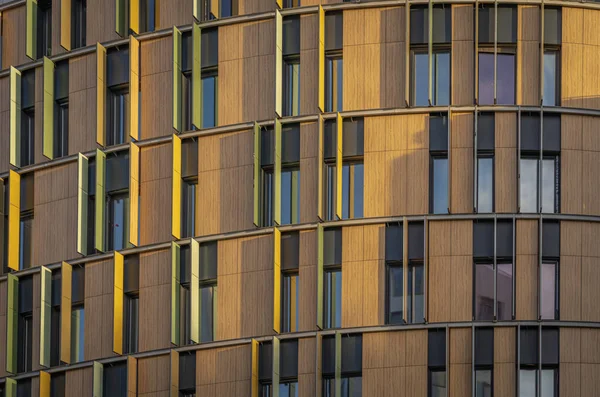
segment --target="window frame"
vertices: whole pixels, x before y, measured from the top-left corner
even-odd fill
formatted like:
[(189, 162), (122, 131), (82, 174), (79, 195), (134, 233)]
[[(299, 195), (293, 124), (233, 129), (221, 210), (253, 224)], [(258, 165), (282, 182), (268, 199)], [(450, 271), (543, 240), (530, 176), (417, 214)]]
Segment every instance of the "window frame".
[[(107, 251), (118, 251), (130, 247), (129, 238), (129, 220), (130, 202), (129, 189), (121, 189), (114, 191), (106, 192), (106, 218), (105, 222), (106, 232), (105, 239), (106, 237), (106, 247)], [(116, 224), (114, 210), (115, 201), (123, 200), (123, 246), (119, 248), (115, 248), (114, 240), (116, 236), (115, 234), (114, 225)]]
[[(406, 324), (406, 321), (404, 319), (404, 293), (405, 295), (404, 286), (404, 268), (403, 261), (396, 261), (386, 260), (385, 267), (386, 265), (385, 284), (386, 288), (385, 301), (385, 324)], [(391, 273), (392, 269), (400, 269), (402, 276), (401, 291), (402, 307), (400, 312), (401, 316), (401, 321), (397, 322), (396, 321), (392, 321), (391, 304), (390, 302), (392, 297), (391, 292)]]
[[(337, 291), (337, 287), (329, 288), (329, 282), (333, 286), (335, 284), (331, 275), (336, 274), (340, 277), (342, 277), (342, 267), (340, 263), (335, 265), (331, 265), (324, 267), (323, 271), (324, 275), (323, 279), (324, 281), (323, 286), (324, 290), (323, 297), (323, 329), (336, 329), (342, 327), (342, 303), (340, 298), (340, 303), (332, 307), (332, 297)], [(338, 311), (339, 309), (340, 322), (339, 327), (335, 324)], [(343, 278), (340, 281), (340, 289), (339, 293), (341, 299), (343, 285), (342, 286)]]
[[(343, 72), (344, 68), (343, 63), (343, 51), (341, 50), (332, 50), (326, 51), (325, 58), (325, 91), (324, 95), (325, 103), (325, 112), (339, 112), (343, 111)], [(337, 91), (334, 92), (334, 82), (333, 80), (334, 74), (337, 79)], [(334, 73), (333, 72), (335, 64), (338, 66), (338, 73)], [(337, 64), (337, 61), (341, 61), (341, 65)], [(341, 98), (337, 95), (341, 92)], [(337, 102), (337, 107), (333, 106)], [(342, 73), (339, 73), (340, 67)]]
[[(203, 108), (202, 111), (203, 115), (202, 120), (202, 129), (209, 128), (213, 128), (218, 126), (218, 66), (203, 67), (201, 74), (202, 86), (201, 92), (202, 98), (202, 104)], [(205, 104), (210, 102), (204, 94), (204, 81), (210, 78), (214, 78), (214, 94), (212, 98), (212, 102), (214, 107), (214, 125), (205, 125), (205, 120), (207, 119), (204, 115), (204, 108)]]
[[(450, 167), (449, 158), (449, 154), (448, 150), (445, 151), (438, 150), (434, 151), (430, 151), (429, 162), (429, 169), (430, 167), (429, 176), (430, 180), (429, 187), (429, 214), (449, 214), (449, 196), (448, 187), (450, 186), (449, 181), (449, 173)], [(436, 193), (435, 186), (436, 183), (435, 162), (439, 160), (446, 160), (446, 171), (445, 175), (446, 181), (446, 188), (444, 193), (442, 193), (446, 195), (445, 203), (446, 201), (446, 207), (445, 211), (441, 212), (436, 212), (435, 207), (435, 197)]]
[[(495, 198), (496, 188), (495, 190), (496, 175), (495, 152), (492, 150), (477, 150), (477, 174), (476, 178), (477, 190), (477, 204), (476, 202), (477, 213), (495, 213), (495, 206), (496, 202)], [(481, 194), (480, 188), (482, 185), (479, 180), (480, 172), (481, 167), (478, 160), (484, 160), (486, 159), (490, 159), (492, 163), (491, 172), (491, 211), (481, 211), (480, 200)]]
[[(107, 113), (108, 119), (106, 125), (106, 146), (114, 146), (123, 144), (130, 141), (129, 121), (130, 120), (129, 107), (127, 104), (129, 101), (129, 83), (113, 87), (110, 87), (107, 91)], [(122, 107), (115, 104), (122, 97)], [(117, 117), (122, 118), (123, 122), (121, 127), (120, 122), (116, 120)], [(123, 136), (121, 137), (118, 129), (122, 127)], [(118, 139), (122, 138), (122, 141)]]
[[(289, 270), (283, 270), (281, 276), (281, 333), (287, 333), (298, 332), (299, 328), (299, 309), (298, 311), (299, 303), (299, 269), (291, 269)], [(292, 302), (295, 300), (288, 300), (286, 295), (288, 291), (286, 282), (287, 278), (291, 280), (295, 278), (296, 287), (295, 288), (296, 293), (295, 304), (295, 329), (292, 329)]]
[[(283, 100), (283, 117), (292, 116), (299, 116), (301, 113), (301, 68), (300, 70), (301, 64), (300, 54), (295, 54), (291, 55), (283, 56), (283, 69), (282, 76), (283, 80), (282, 84), (283, 92), (282, 96)], [(296, 95), (294, 95), (294, 88), (293, 77), (297, 76), (296, 84), (297, 88)], [(298, 74), (290, 73), (290, 69), (293, 69), (297, 68)], [(296, 106), (294, 106), (294, 102), (296, 102)]]
[[(543, 301), (540, 296), (540, 311), (539, 316), (542, 321), (546, 320), (549, 321), (556, 321), (560, 320), (560, 262), (559, 258), (554, 258), (542, 257), (541, 266), (544, 267), (544, 265), (553, 265), (554, 267), (554, 317), (548, 318), (542, 317), (542, 309)], [(542, 285), (540, 285), (540, 295), (542, 294)], [(540, 279), (542, 278), (541, 273), (542, 271), (540, 267)]]
[(212, 332), (212, 339), (203, 339), (202, 328), (201, 326), (199, 331), (201, 342), (202, 343), (215, 341), (216, 339), (217, 316), (218, 290), (218, 283), (217, 278), (213, 279), (205, 280), (200, 281), (199, 286), (199, 307), (200, 313), (199, 313), (201, 324), (204, 323), (202, 320), (204, 314), (202, 308), (203, 308), (202, 299), (202, 290), (206, 288), (212, 288), (212, 325), (213, 323)]

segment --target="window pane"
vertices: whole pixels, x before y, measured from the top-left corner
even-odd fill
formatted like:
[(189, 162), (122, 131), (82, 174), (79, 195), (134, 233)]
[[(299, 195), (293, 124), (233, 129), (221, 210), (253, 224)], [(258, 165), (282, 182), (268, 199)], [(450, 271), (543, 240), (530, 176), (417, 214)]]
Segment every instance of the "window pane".
[(491, 370), (477, 370), (476, 373), (476, 397), (492, 397), (492, 381)]
[(20, 257), (20, 270), (26, 269), (31, 266), (32, 228), (33, 219), (30, 217), (20, 220), (20, 243), (19, 247)]
[(335, 204), (336, 182), (336, 165), (328, 165), (327, 168), (327, 203), (326, 201), (327, 209), (327, 220), (334, 220), (335, 216)]
[(488, 105), (494, 103), (494, 57), (493, 53), (480, 53), (479, 56), (478, 96), (478, 103), (481, 105)]
[(528, 370), (520, 369), (519, 390), (519, 397), (536, 397), (536, 370)]
[(201, 302), (200, 306), (201, 314), (201, 342), (206, 342), (213, 341), (214, 337), (213, 333), (214, 329), (214, 310), (216, 303), (216, 286), (208, 286), (200, 288), (200, 296)]
[(111, 198), (109, 202), (109, 212), (110, 216), (108, 220), (109, 224), (108, 226), (111, 233), (112, 234), (109, 243), (109, 250), (120, 250), (126, 247), (128, 243), (128, 207), (129, 201), (128, 197), (120, 197), (116, 198)]
[(263, 226), (272, 226), (272, 219), (273, 209), (272, 205), (273, 195), (273, 175), (272, 171), (265, 171), (263, 170), (262, 174), (263, 178), (262, 195), (261, 199), (262, 201), (262, 210)]
[(542, 209), (544, 213), (555, 213), (555, 191), (556, 187), (555, 180), (555, 159), (544, 159), (542, 162)]
[(324, 312), (325, 316), (324, 322), (326, 328), (339, 328), (341, 325), (341, 292), (342, 274), (340, 270), (333, 271), (327, 271), (325, 275), (325, 286), (324, 284), (325, 292), (325, 308)]
[(202, 79), (202, 124), (202, 128), (208, 128), (216, 126), (216, 109), (217, 87), (217, 76), (210, 76)]
[(332, 111), (336, 112), (342, 110), (343, 92), (343, 58), (331, 58), (327, 58), (326, 85), (326, 103), (325, 105), (327, 113)]
[(352, 377), (348, 379), (348, 397), (361, 397), (362, 395), (362, 377)]
[(446, 371), (433, 371), (430, 373), (431, 379), (431, 383), (430, 387), (431, 393), (431, 397), (446, 397)]
[(284, 115), (289, 116), (297, 116), (300, 112), (300, 65), (298, 61), (286, 61), (284, 71), (284, 96), (283, 94), (284, 102)]
[(478, 176), (477, 209), (479, 213), (493, 212), (493, 190), (494, 181), (493, 174), (493, 158), (478, 158)]
[(497, 319), (500, 321), (512, 319), (513, 276), (512, 264), (508, 263), (498, 263), (497, 268), (496, 282), (497, 284)]
[(541, 376), (541, 397), (555, 397), (555, 382), (556, 370), (552, 369), (543, 369)]
[(557, 54), (554, 52), (544, 52), (544, 85), (543, 102), (544, 106), (556, 106), (556, 58)]
[(282, 171), (281, 178), (281, 225), (290, 224), (299, 222), (300, 178), (300, 172), (297, 168), (296, 170), (291, 169), (289, 170)]
[(538, 167), (538, 159), (521, 159), (520, 162), (521, 173), (520, 184), (520, 208), (521, 212), (537, 212), (537, 189)]
[(408, 309), (407, 316), (408, 323), (420, 323), (424, 321), (424, 284), (423, 265), (421, 264), (416, 265), (414, 264), (409, 265), (408, 284), (408, 298), (407, 305)]
[(492, 264), (476, 264), (475, 267), (476, 276), (475, 295), (475, 320), (493, 320), (494, 310), (494, 272)]
[(353, 206), (353, 218), (363, 218), (363, 209), (364, 187), (364, 168), (363, 164), (353, 164), (353, 171), (354, 179), (352, 184), (353, 190), (352, 200)]
[(288, 383), (280, 383), (279, 390), (279, 397), (298, 397), (298, 383), (296, 382), (290, 382)]
[(515, 56), (512, 54), (497, 54), (497, 85), (496, 92), (498, 104), (515, 104)]
[(403, 267), (401, 266), (388, 266), (388, 313), (387, 324), (395, 324), (402, 323), (403, 319)]
[(543, 263), (541, 269), (541, 280), (542, 284), (541, 293), (541, 319), (555, 319), (555, 311), (556, 307), (555, 303), (556, 291), (556, 263)]
[(283, 290), (282, 297), (283, 301), (282, 308), (283, 312), (282, 315), (282, 332), (297, 332), (298, 316), (297, 305), (299, 292), (298, 279), (298, 274), (295, 275), (286, 275), (283, 279)]
[(433, 173), (434, 182), (433, 187), (433, 214), (447, 213), (448, 209), (448, 177), (447, 158), (434, 158), (433, 163), (434, 168)]
[(434, 89), (433, 96), (433, 105), (449, 105), (450, 79), (450, 53), (446, 52), (444, 53), (434, 54), (435, 60), (433, 68), (433, 85)]
[(72, 310), (71, 327), (71, 362), (80, 362), (84, 360), (84, 308), (77, 308)]
[(233, 15), (232, 12), (232, 0), (220, 0), (220, 13), (222, 18), (225, 17), (229, 17)]
[(414, 54), (413, 63), (413, 74), (414, 78), (413, 83), (413, 100), (414, 106), (429, 106), (428, 95), (428, 86), (429, 82), (428, 73), (428, 54), (419, 53)]

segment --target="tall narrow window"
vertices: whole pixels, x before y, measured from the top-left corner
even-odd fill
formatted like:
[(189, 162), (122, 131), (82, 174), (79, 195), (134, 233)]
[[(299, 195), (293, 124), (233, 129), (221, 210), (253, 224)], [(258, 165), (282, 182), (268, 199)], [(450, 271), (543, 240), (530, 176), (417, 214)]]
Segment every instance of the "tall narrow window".
[(139, 0), (139, 17), (140, 33), (151, 32), (155, 31), (156, 27), (156, 22), (157, 8), (160, 3), (156, 0)]
[(219, 10), (220, 18), (229, 17), (238, 15), (238, 1), (236, 0), (218, 0), (219, 4)]
[(282, 272), (281, 301), (281, 332), (298, 332), (299, 316), (298, 308), (299, 300), (299, 236), (297, 232), (281, 234), (281, 266)]
[(72, 22), (71, 29), (71, 44), (73, 50), (82, 47), (86, 46), (86, 29), (87, 7), (87, 0), (72, 0), (72, 8), (71, 10), (72, 14), (71, 18)]
[(50, 397), (59, 397), (65, 395), (65, 385), (66, 371), (59, 373), (53, 373), (51, 376)]
[(386, 271), (386, 324), (399, 324), (403, 323), (404, 286), (403, 249), (403, 225), (401, 224), (387, 224), (385, 231), (385, 249)]
[(56, 269), (52, 271), (51, 292), (51, 314), (50, 337), (50, 363), (51, 367), (60, 365), (60, 343), (61, 339), (60, 332), (60, 321), (62, 289), (61, 282), (61, 269)]
[(492, 397), (493, 393), (494, 345), (494, 328), (479, 328), (475, 328), (475, 353), (474, 351), (475, 363), (474, 367), (475, 373), (475, 397)]
[(55, 73), (55, 103), (54, 107), (55, 115), (55, 121), (53, 143), (54, 158), (59, 158), (68, 155), (68, 136), (69, 114), (69, 99), (68, 95), (69, 87), (69, 72), (68, 61), (56, 62)]
[[(354, 335), (342, 334), (341, 339), (341, 397), (362, 397), (362, 334)], [(335, 397), (335, 359), (336, 355), (335, 346), (335, 339), (331, 336), (325, 336), (322, 340), (322, 375), (323, 397)]]
[(129, 152), (120, 152), (115, 155), (108, 156), (106, 162), (106, 181), (105, 186), (106, 196), (106, 236), (107, 242), (106, 246), (108, 251), (119, 250), (130, 247), (129, 238), (129, 181), (127, 177), (129, 170)]
[(32, 276), (20, 277), (18, 291), (19, 295), (18, 300), (18, 336), (14, 336), (18, 338), (18, 345), (17, 370), (19, 373), (24, 372), (28, 372), (32, 370), (32, 355), (33, 333), (33, 280)]
[(125, 257), (124, 268), (124, 313), (124, 318), (123, 353), (125, 354), (138, 352), (139, 320), (139, 256), (134, 254)]
[(261, 149), (261, 178), (260, 176), (261, 185), (260, 194), (262, 226), (273, 226), (274, 188), (274, 165), (275, 161), (274, 157), (275, 143), (275, 132), (273, 128), (263, 128), (260, 133)]
[(129, 65), (129, 49), (120, 50), (116, 49), (109, 52), (107, 56), (107, 83), (108, 89), (106, 97), (107, 102), (106, 106), (108, 119), (106, 125), (106, 145), (109, 146), (121, 144), (129, 141), (129, 137), (130, 133), (129, 128), (130, 123), (129, 120), (129, 74), (127, 65)]
[(447, 395), (446, 351), (446, 329), (429, 329), (428, 334), (428, 397), (443, 397)]
[(202, 124), (201, 128), (210, 128), (218, 125), (218, 41), (218, 31), (216, 27), (209, 29), (203, 29), (201, 34), (202, 48), (201, 66), (202, 70)]
[(479, 25), (478, 38), (479, 42), (478, 65), (478, 104), (482, 105), (491, 104), (515, 104), (516, 64), (517, 10), (516, 6), (502, 5), (497, 7), (498, 12), (497, 19), (498, 23), (496, 32), (496, 20), (495, 9), (493, 5), (483, 5), (478, 9), (479, 17)]
[(37, 52), (38, 58), (42, 58), (44, 56), (51, 56), (52, 54), (52, 0), (38, 0), (37, 13)]
[(31, 70), (22, 73), (21, 86), (21, 98), (22, 102), (21, 117), (21, 126), (20, 157), (20, 165), (23, 166), (34, 164), (35, 160), (34, 156), (35, 140), (35, 70)]
[(179, 397), (194, 397), (196, 390), (196, 356), (195, 352), (180, 352), (179, 355)]
[(180, 322), (179, 327), (181, 344), (184, 345), (193, 343), (191, 339), (191, 269), (191, 260), (192, 262), (190, 245), (186, 245), (180, 247), (180, 298), (180, 311), (179, 318)]
[(324, 231), (324, 294), (323, 323), (325, 328), (337, 328), (341, 327), (342, 301), (342, 228), (331, 228)]
[(298, 15), (295, 16), (288, 16), (283, 19), (283, 90), (283, 116), (296, 116), (300, 114), (300, 23), (300, 19)]
[(492, 113), (480, 113), (477, 120), (478, 125), (477, 138), (477, 200), (476, 207), (478, 213), (490, 213), (494, 211), (494, 160), (495, 138), (495, 115)]
[(215, 340), (216, 334), (217, 298), (217, 274), (218, 252), (218, 245), (216, 241), (214, 242), (204, 243), (200, 245), (200, 306), (200, 336), (201, 342), (209, 342)]
[[(548, 327), (520, 327), (520, 341), (519, 396), (525, 397), (529, 396), (556, 397), (558, 394), (558, 372), (559, 364), (558, 360), (559, 344), (559, 332), (558, 328)], [(541, 364), (539, 361), (539, 346), (540, 330), (541, 334)]]
[(562, 39), (562, 16), (560, 8), (544, 7), (544, 58), (543, 103), (544, 106), (560, 106), (560, 51)]
[(120, 397), (127, 397), (127, 365), (125, 361), (121, 361), (116, 363), (111, 363), (103, 365), (103, 375), (102, 379), (103, 383), (103, 396)]
[(71, 363), (75, 363), (84, 361), (84, 336), (85, 312), (84, 308), (85, 286), (85, 268), (82, 266), (73, 266), (72, 279), (72, 305), (71, 328)]
[(325, 49), (326, 53), (325, 66), (325, 112), (338, 112), (343, 110), (343, 55), (342, 51), (343, 47), (343, 13), (339, 12), (327, 12), (325, 18)]
[(425, 284), (424, 261), (425, 254), (424, 245), (424, 223), (418, 221), (414, 222), (409, 222), (408, 229), (408, 276), (407, 284), (408, 288), (407, 295), (407, 308), (406, 319), (408, 323), (420, 323), (424, 322), (425, 316), (424, 307), (425, 309), (425, 299), (424, 292)]
[(299, 7), (301, 4), (301, 0), (284, 0), (283, 2), (283, 6), (284, 8), (288, 8)]
[[(279, 355), (279, 382), (278, 389), (280, 397), (296, 397), (298, 394), (298, 341), (295, 339), (280, 340)], [(262, 342), (259, 347), (259, 369), (260, 397), (269, 397), (273, 395), (273, 347), (272, 342)]]
[(448, 213), (448, 138), (448, 121), (447, 114), (431, 114), (429, 120), (430, 161), (430, 213), (437, 214)]
[(33, 229), (34, 211), (34, 173), (30, 173), (21, 176), (20, 191), (20, 234), (19, 257), (19, 270), (30, 268), (32, 264)]
[(443, 5), (434, 5), (432, 11), (433, 15), (431, 64), (431, 98), (429, 98), (429, 11), (428, 6), (415, 6), (410, 8), (411, 18), (410, 26), (411, 60), (411, 105), (416, 106), (436, 106), (449, 104), (450, 90), (451, 14), (451, 8)]
[(195, 236), (196, 203), (198, 176), (198, 143), (194, 138), (183, 140), (181, 148), (182, 161), (181, 168), (182, 186), (181, 203), (181, 228), (182, 238)]
[(542, 264), (540, 270), (540, 277), (541, 281), (540, 286), (540, 318), (544, 320), (559, 320), (559, 286), (558, 282), (559, 278), (560, 242), (560, 223), (557, 221), (544, 220), (542, 224)]
[(300, 222), (300, 124), (286, 124), (282, 126), (282, 152), (281, 191), (281, 224), (295, 224)]

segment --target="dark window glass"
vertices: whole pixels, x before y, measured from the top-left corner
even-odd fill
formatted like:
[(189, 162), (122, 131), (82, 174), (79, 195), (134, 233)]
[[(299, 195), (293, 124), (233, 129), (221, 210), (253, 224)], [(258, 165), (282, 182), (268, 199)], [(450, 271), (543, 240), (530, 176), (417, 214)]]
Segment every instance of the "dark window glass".
[(181, 226), (182, 238), (195, 236), (195, 224), (196, 214), (195, 210), (196, 202), (196, 195), (197, 181), (189, 181), (183, 180), (181, 185), (182, 187), (182, 199)]
[(325, 51), (337, 50), (341, 50), (343, 47), (343, 12), (327, 12), (325, 15)]
[(484, 367), (492, 366), (494, 362), (494, 328), (480, 327), (475, 328), (475, 365), (477, 369), (481, 369)]
[(337, 328), (341, 327), (342, 291), (342, 273), (341, 269), (329, 270), (325, 270), (324, 279), (324, 328)]
[(65, 397), (65, 371), (60, 373), (53, 373), (51, 376), (51, 384), (50, 397)]
[(325, 104), (325, 112), (337, 112), (342, 111), (343, 101), (343, 60), (341, 55), (331, 55), (326, 57), (326, 81)]
[(541, 319), (547, 319), (551, 320), (558, 319), (558, 288), (557, 284), (558, 274), (558, 263), (544, 260), (541, 266), (541, 311), (540, 315)]
[(74, 49), (86, 46), (86, 24), (87, 4), (87, 0), (72, 0), (72, 11), (71, 41), (72, 49)]
[(410, 323), (422, 323), (424, 320), (424, 272), (423, 263), (409, 263), (408, 270), (408, 290), (407, 313), (407, 321)]
[(300, 171), (299, 167), (287, 167), (281, 171), (281, 225), (299, 223), (300, 219)]
[(283, 79), (284, 79), (283, 84), (284, 116), (296, 116), (300, 114), (300, 60), (296, 58), (291, 58), (284, 60)]
[[(478, 79), (478, 103), (481, 105), (485, 105), (494, 104), (494, 53), (478, 53), (479, 60)], [(481, 27), (481, 20), (480, 25)]]
[(20, 270), (26, 269), (31, 266), (32, 244), (33, 219), (33, 215), (29, 210), (27, 213), (21, 215), (20, 226), (20, 241), (19, 250), (20, 254), (19, 258)]
[(202, 128), (209, 128), (217, 126), (217, 99), (218, 77), (215, 73), (214, 75), (207, 76), (202, 77)]
[(477, 172), (478, 172), (477, 191), (477, 211), (480, 213), (493, 212), (494, 208), (494, 157), (482, 155), (478, 157)]
[(41, 58), (44, 56), (52, 56), (52, 50), (52, 0), (39, 0), (37, 4), (37, 57)]
[(272, 168), (266, 169), (266, 171), (263, 167), (262, 174), (262, 187), (261, 191), (262, 225), (265, 226), (273, 226), (273, 204), (274, 206), (273, 198), (274, 194), (273, 191), (274, 177)]
[[(32, 371), (32, 352), (33, 318), (31, 310), (30, 312), (19, 314), (18, 323), (18, 355), (17, 364), (19, 373), (24, 372)], [(24, 286), (21, 286), (22, 289)]]
[(106, 139), (107, 146), (118, 145), (129, 141), (129, 93), (127, 88), (123, 89), (109, 90), (107, 95), (108, 107), (109, 121), (107, 124), (108, 131)]
[(386, 323), (391, 324), (399, 324), (403, 322), (403, 268), (401, 264), (399, 265), (387, 265), (387, 309), (388, 307)]
[(21, 114), (21, 133), (20, 162), (21, 166), (25, 166), (33, 164), (35, 162), (34, 158), (35, 130), (34, 120), (35, 122), (34, 111), (33, 107), (28, 109), (23, 110)]
[(485, 263), (483, 264), (475, 264), (475, 320), (493, 320), (494, 312), (494, 273), (493, 264)]
[(180, 395), (186, 396), (190, 393), (195, 393), (196, 384), (195, 380), (196, 378), (195, 374), (196, 370), (196, 356), (195, 352), (188, 353), (182, 352), (179, 356), (179, 387)]
[(129, 212), (129, 197), (128, 193), (109, 195), (107, 203), (107, 220), (108, 242), (107, 247), (108, 251), (115, 250), (120, 250), (129, 246), (129, 224), (128, 220)]
[(475, 370), (475, 397), (492, 397), (493, 386), (492, 383), (492, 370), (488, 369), (484, 369), (480, 370)]
[(512, 263), (498, 263), (497, 266), (496, 282), (497, 294), (497, 319), (501, 321), (506, 320), (511, 320), (512, 318), (513, 283), (513, 267)]
[(149, 32), (154, 32), (155, 28), (156, 0), (140, 0), (140, 18), (139, 22), (140, 28), (140, 33)]
[(515, 54), (497, 54), (497, 77), (496, 100), (498, 104), (504, 104), (508, 105), (515, 104)]
[[(351, 377), (341, 377), (341, 397), (362, 397), (362, 376), (353, 376)], [(332, 378), (324, 378), (323, 381), (323, 397), (335, 397), (335, 380)]]
[(538, 166), (539, 160), (535, 158), (520, 158), (520, 208), (521, 212), (537, 212), (538, 198), (537, 194)]
[(437, 214), (448, 213), (448, 160), (446, 155), (445, 157), (435, 156), (432, 158), (433, 168), (433, 182), (431, 186), (432, 196), (432, 213)]
[(220, 10), (219, 10), (221, 18), (233, 16), (238, 15), (238, 11), (237, 0), (219, 0)]
[(562, 38), (562, 23), (561, 8), (544, 7), (544, 44), (549, 45), (557, 45), (561, 44)]
[[(436, 106), (446, 105), (449, 103), (450, 85), (450, 52), (446, 50), (437, 50), (432, 53), (432, 92), (431, 105)], [(412, 101), (415, 106), (429, 106), (429, 77), (428, 54), (425, 52), (413, 52), (413, 64), (412, 68), (413, 76), (413, 80)]]
[(31, 390), (31, 378), (27, 378), (29, 379), (22, 379), (17, 381), (17, 397), (32, 397)]
[(428, 53), (415, 53), (413, 56), (413, 84), (412, 101), (415, 106), (429, 106), (428, 99)]
[(124, 307), (125, 311), (124, 315), (125, 317), (125, 336), (123, 341), (124, 343), (124, 353), (136, 353), (138, 350), (138, 341), (139, 327), (138, 323), (139, 319), (139, 297), (135, 295), (126, 294), (125, 297)]
[(58, 366), (60, 363), (60, 307), (53, 307), (51, 310), (51, 317), (50, 356), (50, 366)]
[(342, 265), (342, 228), (329, 228), (324, 230), (324, 265)]
[(54, 143), (54, 157), (57, 158), (62, 157), (68, 155), (68, 142), (69, 106), (68, 101), (58, 102), (57, 111), (57, 117), (56, 121), (57, 125), (55, 130)]
[(429, 370), (429, 397), (445, 397), (447, 392), (446, 387), (446, 370)]
[(209, 342), (214, 340), (216, 332), (217, 297), (217, 286), (214, 282), (211, 284), (204, 284), (200, 289), (200, 301), (201, 319), (200, 317), (201, 325), (201, 342)]
[(559, 55), (558, 51), (544, 50), (544, 83), (543, 102), (544, 106), (556, 106), (560, 103), (560, 99), (558, 95), (558, 89), (559, 83), (558, 79), (560, 75), (556, 72), (559, 70)]
[(343, 165), (342, 176), (343, 179), (342, 184), (342, 218), (344, 219), (363, 218), (364, 184), (364, 167), (362, 161), (360, 162), (350, 162)]
[(85, 313), (83, 305), (72, 307), (71, 330), (71, 363), (81, 362), (84, 361), (84, 333)]
[[(187, 131), (195, 129), (195, 127), (192, 122), (192, 93), (193, 95), (192, 77), (191, 72), (183, 72), (182, 75), (182, 107), (181, 105), (182, 113), (182, 127), (184, 131)], [(203, 95), (204, 93), (204, 86), (203, 88)]]
[(282, 280), (282, 332), (298, 332), (298, 326), (299, 316), (297, 308), (299, 300), (299, 277), (297, 273), (291, 273), (287, 274), (284, 274)]
[(180, 290), (180, 340), (182, 344), (191, 344), (191, 299), (190, 286), (189, 281), (186, 284), (182, 284)]
[(113, 364), (105, 364), (103, 371), (103, 396), (120, 397), (127, 397), (127, 367), (125, 361)]

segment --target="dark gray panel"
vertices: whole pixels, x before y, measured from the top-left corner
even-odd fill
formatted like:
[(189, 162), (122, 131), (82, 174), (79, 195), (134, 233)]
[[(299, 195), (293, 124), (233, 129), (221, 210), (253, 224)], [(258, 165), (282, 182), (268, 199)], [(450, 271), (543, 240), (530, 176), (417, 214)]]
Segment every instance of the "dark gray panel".
[(335, 339), (333, 335), (330, 336), (323, 336), (322, 341), (322, 373), (325, 377), (325, 375), (333, 375), (335, 372)]
[(35, 68), (27, 71), (23, 71), (21, 75), (21, 108), (26, 109), (34, 106), (35, 100)]
[(123, 285), (125, 293), (135, 292), (139, 290), (139, 257), (138, 253), (133, 255), (129, 255), (124, 258), (124, 285)]
[(181, 55), (182, 59), (182, 63), (181, 68), (183, 72), (191, 71), (193, 66), (192, 67), (193, 61), (193, 46), (192, 41), (193, 43), (191, 32), (182, 33), (182, 53)]
[(52, 306), (57, 306), (61, 304), (61, 269), (56, 269), (52, 271), (51, 292), (51, 302)]
[(198, 142), (194, 139), (183, 140), (181, 151), (182, 158), (181, 171), (183, 178), (197, 176), (198, 172)]
[(540, 118), (539, 113), (523, 113), (521, 117), (521, 151), (540, 151)]
[(428, 29), (429, 25), (428, 14), (428, 10), (427, 6), (410, 6), (410, 44), (424, 44), (428, 43)]
[(32, 397), (31, 384), (31, 378), (27, 379), (22, 379), (17, 382), (17, 397)]
[(201, 67), (203, 68), (217, 66), (218, 64), (218, 28), (212, 28), (208, 29), (202, 29), (201, 36)]
[(29, 173), (21, 175), (20, 190), (21, 188), (20, 197), (20, 211), (22, 212), (34, 209), (34, 173)]
[(55, 63), (55, 99), (58, 100), (68, 98), (69, 92), (69, 66), (68, 59), (64, 61)]
[(300, 161), (300, 125), (296, 123), (292, 124), (286, 124), (282, 126), (282, 163), (295, 163)]
[(260, 343), (259, 348), (259, 381), (270, 381), (272, 377), (272, 344), (270, 341)]
[(129, 49), (127, 49), (110, 51), (107, 56), (107, 86), (110, 87), (121, 85), (129, 82)]
[(451, 43), (451, 5), (441, 5), (435, 5), (433, 8), (433, 43)]
[(496, 256), (505, 258), (512, 257), (513, 253), (513, 224), (512, 220), (498, 220), (496, 227)]
[(473, 256), (476, 258), (493, 258), (494, 252), (494, 225), (493, 221), (483, 220), (485, 221), (474, 221), (473, 226)]
[(180, 282), (183, 284), (191, 282), (191, 250), (189, 245), (185, 245), (180, 248)]
[(559, 365), (559, 328), (544, 327), (542, 330), (542, 365)]
[(282, 234), (281, 239), (281, 269), (286, 270), (298, 269), (299, 265), (299, 237), (298, 232), (291, 232)]
[(280, 379), (291, 378), (297, 378), (298, 374), (298, 340), (294, 339), (295, 340), (284, 340), (280, 342)]
[(446, 363), (446, 329), (430, 329), (428, 332), (428, 367), (445, 367)]
[(353, 373), (362, 371), (362, 335), (342, 335), (342, 351), (341, 356), (342, 362), (342, 366), (341, 370), (343, 374)]
[(57, 373), (53, 373), (51, 376), (51, 395), (52, 397), (57, 396), (64, 396), (65, 394), (65, 372), (59, 372)]
[(560, 45), (562, 40), (562, 23), (561, 8), (554, 8), (544, 7), (544, 43), (549, 44)]
[(195, 389), (196, 385), (195, 381), (196, 361), (196, 356), (195, 352), (181, 352), (179, 355), (179, 389), (184, 390)]
[(218, 250), (218, 241), (213, 241), (200, 244), (200, 280), (212, 280), (217, 278)]
[(95, 157), (93, 157), (88, 159), (88, 194), (91, 196), (95, 195), (96, 181), (96, 176)]
[(364, 153), (364, 122), (362, 118), (355, 118), (351, 119), (343, 119), (343, 157), (352, 156), (362, 156)]
[(542, 256), (545, 257), (558, 258), (560, 255), (560, 225), (559, 221), (543, 221), (542, 228)]
[(429, 127), (430, 147), (430, 151), (448, 151), (448, 119), (446, 114), (441, 115), (439, 114), (431, 114), (429, 120)]
[(129, 151), (122, 151), (116, 155), (112, 154), (108, 154), (106, 160), (106, 172), (105, 181), (106, 193), (114, 192), (120, 190), (129, 188)]
[(325, 120), (324, 123), (324, 158), (327, 159), (335, 158), (336, 156), (337, 135), (336, 126), (336, 120)]
[(478, 33), (479, 43), (494, 43), (494, 26), (495, 22), (494, 13), (494, 9), (493, 5), (480, 5), (478, 12), (479, 14), (478, 29)]
[(545, 114), (543, 117), (543, 150), (546, 151), (560, 152), (561, 148), (561, 116), (558, 114)]
[(300, 19), (298, 14), (293, 16), (288, 16), (283, 18), (283, 55), (300, 54)]
[(127, 395), (127, 371), (126, 362), (122, 360), (122, 362), (110, 364), (105, 364), (103, 370), (103, 394), (106, 396), (121, 396), (123, 397)]
[(33, 308), (33, 281), (32, 276), (28, 276), (19, 278), (18, 300), (18, 309), (19, 313), (27, 313), (32, 312)]
[(72, 303), (74, 304), (78, 302), (81, 303), (84, 301), (85, 293), (85, 268), (77, 265), (72, 267)]
[(343, 14), (340, 10), (340, 12), (327, 12), (325, 16), (325, 51), (334, 50), (341, 50), (343, 47)]
[(520, 365), (537, 365), (538, 361), (538, 327), (521, 327), (520, 338)]
[(494, 328), (475, 328), (475, 366), (488, 365), (493, 365), (494, 349)]
[(416, 259), (424, 259), (424, 223), (419, 221), (415, 222), (409, 222), (408, 229), (408, 254), (409, 260)]
[(341, 265), (342, 261), (342, 228), (329, 228), (324, 230), (324, 265)]
[(498, 43), (516, 43), (517, 39), (517, 10), (516, 6), (498, 6), (498, 26), (497, 39)]
[(385, 233), (385, 257), (386, 261), (396, 261), (401, 262), (403, 259), (403, 224), (390, 224), (386, 226)]
[(262, 166), (274, 164), (274, 155), (275, 141), (274, 143), (275, 136), (274, 131), (272, 127), (268, 128), (261, 128), (261, 164)]
[(477, 120), (477, 150), (488, 150), (493, 151), (495, 148), (495, 113), (479, 113)]

